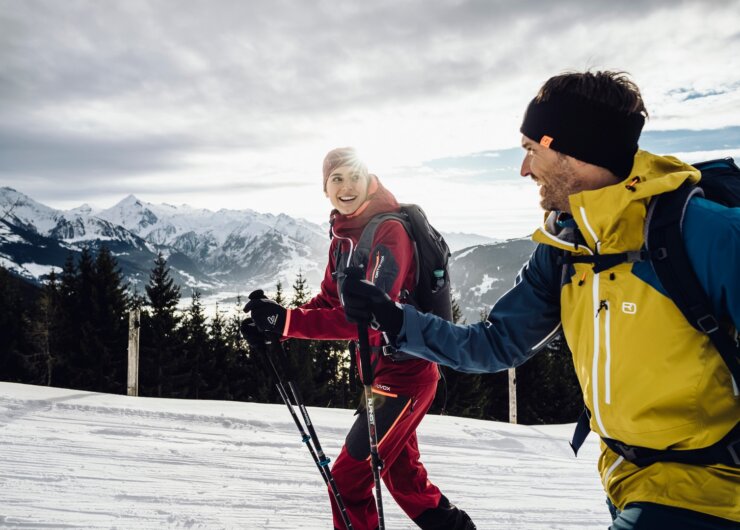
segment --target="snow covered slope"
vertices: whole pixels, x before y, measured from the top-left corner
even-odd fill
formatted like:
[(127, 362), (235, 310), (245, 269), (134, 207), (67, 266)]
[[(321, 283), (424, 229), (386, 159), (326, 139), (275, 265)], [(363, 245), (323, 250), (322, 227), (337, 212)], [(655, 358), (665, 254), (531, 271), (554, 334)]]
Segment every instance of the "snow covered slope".
[[(138, 398), (0, 382), (0, 528), (42, 528), (51, 527), (145, 529), (171, 528), (330, 529), (330, 511), (324, 485), (284, 405)], [(572, 426), (521, 426), (452, 417), (428, 416), (420, 427), (419, 436), (423, 459), (431, 478), (451, 499), (470, 513), (480, 529), (606, 529), (609, 519), (596, 470), (597, 445), (595, 437), (588, 440), (577, 461), (567, 445)], [(354, 416), (351, 410), (309, 409), (327, 455), (335, 457)], [(416, 529), (385, 492), (386, 524), (389, 529)]]

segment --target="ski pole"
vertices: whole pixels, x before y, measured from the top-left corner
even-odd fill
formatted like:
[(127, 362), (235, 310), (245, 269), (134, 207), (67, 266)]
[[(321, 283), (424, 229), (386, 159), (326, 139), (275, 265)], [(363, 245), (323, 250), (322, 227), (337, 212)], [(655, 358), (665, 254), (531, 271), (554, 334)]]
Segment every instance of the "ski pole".
[[(267, 351), (262, 351), (267, 359), (277, 381), (276, 386), (281, 397), (288, 409), (299, 431), (302, 441), (308, 449), (325, 483), (330, 487), (336, 503), (341, 512), (343, 521), (348, 530), (353, 530), (347, 511), (328, 465), (330, 461), (323, 452), (305, 406), (299, 396), (297, 389), (292, 381), (288, 383), (293, 393), (298, 407), (302, 414), (311, 435), (307, 434), (296, 413), (277, 369), (271, 357)], [(264, 341), (267, 346), (272, 346), (272, 342), (269, 338)], [(278, 343), (281, 353), (286, 356), (282, 344)], [(311, 444), (312, 439), (316, 449)]]
[[(329, 467), (330, 460), (324, 453), (304, 402), (301, 394), (297, 386), (290, 380), (288, 384), (294, 397), (295, 402), (299, 409), (310, 435), (311, 440), (318, 456), (316, 460), (324, 477), (325, 481), (331, 489), (336, 503), (341, 513), (344, 524), (348, 530), (354, 530), (339, 491)], [(308, 438), (301, 427), (301, 433), (304, 439)], [(283, 349), (282, 343), (279, 348)]]
[[(372, 384), (374, 377), (370, 354), (370, 349), (368, 331), (369, 322), (355, 317), (348, 317), (348, 321), (357, 323), (360, 357), (361, 377), (364, 389), (364, 396), (366, 407), (372, 472), (375, 488), (375, 498), (379, 521), (378, 530), (385, 530), (382, 500), (382, 491), (380, 481), (380, 474), (383, 464), (378, 452), (377, 431)], [(360, 281), (364, 280), (364, 270), (360, 267), (349, 267), (344, 270), (345, 279), (351, 279)]]
[[(290, 400), (281, 378), (269, 354), (265, 351), (263, 351), (264, 356), (267, 358), (277, 380), (276, 387), (283, 401), (286, 405), (301, 435), (302, 440), (306, 445), (326, 484), (327, 480), (324, 467), (320, 461), (313, 447), (310, 442), (310, 438), (306, 433), (298, 417)], [(271, 344), (267, 340), (266, 344)]]
[(375, 418), (374, 399), (372, 391), (373, 370), (370, 358), (370, 352), (367, 323), (358, 323), (358, 337), (362, 374), (362, 378), (367, 414), (371, 460), (375, 490), (376, 507), (379, 519), (379, 530), (385, 530), (380, 477), (380, 470), (384, 466), (378, 454), (377, 429)]

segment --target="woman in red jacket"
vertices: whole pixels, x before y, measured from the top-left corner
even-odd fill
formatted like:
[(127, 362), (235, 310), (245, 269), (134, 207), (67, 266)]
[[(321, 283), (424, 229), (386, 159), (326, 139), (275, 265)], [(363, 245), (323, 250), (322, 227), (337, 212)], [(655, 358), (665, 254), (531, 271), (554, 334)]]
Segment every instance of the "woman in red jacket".
[[(431, 405), (435, 395), (439, 374), (436, 364), (396, 352), (387, 355), (383, 348), (387, 341), (381, 333), (370, 331), (371, 361), (374, 366), (373, 392), (375, 399), (378, 449), (383, 465), (381, 476), (389, 492), (408, 516), (422, 529), (475, 529), (474, 525), (466, 513), (451, 504), (427, 478), (427, 472), (419, 460), (416, 429)], [(334, 208), (331, 214), (332, 238), (326, 271), (319, 295), (299, 308), (287, 310), (269, 300), (252, 300), (249, 307), (256, 326), (263, 332), (300, 339), (357, 340), (357, 327), (347, 322), (338, 294), (343, 270), (348, 266), (364, 227), (376, 214), (399, 211), (399, 205), (394, 197), (367, 168), (352, 148), (338, 148), (327, 153), (323, 165), (324, 191)], [(372, 492), (373, 484), (366, 413), (364, 408), (356, 419), (332, 468), (332, 472), (353, 527), (358, 530), (378, 528), (378, 517)], [(400, 222), (389, 220), (379, 224), (366, 263), (367, 279), (383, 289), (392, 299), (398, 300), (401, 292), (410, 292), (415, 284), (416, 263), (412, 243)], [(340, 511), (330, 494), (335, 528), (344, 528)]]

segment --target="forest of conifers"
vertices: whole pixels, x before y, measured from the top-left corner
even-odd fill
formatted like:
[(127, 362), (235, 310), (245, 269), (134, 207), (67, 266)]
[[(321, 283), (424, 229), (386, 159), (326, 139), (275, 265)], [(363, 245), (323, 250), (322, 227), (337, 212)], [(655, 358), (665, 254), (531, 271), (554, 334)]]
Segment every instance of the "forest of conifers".
[[(170, 275), (166, 259), (161, 254), (153, 264), (144, 293), (128, 292), (114, 257), (104, 246), (96, 255), (86, 249), (77, 261), (70, 256), (59, 274), (52, 273), (42, 287), (33, 286), (0, 267), (0, 380), (118, 394), (126, 394), (129, 310), (140, 308), (140, 341), (139, 396), (280, 403), (272, 370), (261, 352), (251, 352), (239, 334), (242, 301), (237, 299), (231, 307), (217, 307), (213, 317), (207, 317), (199, 294), (194, 292), (186, 309), (179, 309), (181, 294)], [(345, 342), (288, 339), (269, 351), (284, 380), (296, 382), (308, 406), (356, 408), (362, 390)], [(573, 422), (584, 407), (566, 343), (558, 339), (517, 370), (517, 414), (519, 423), (532, 424)], [(508, 422), (508, 373), (473, 375), (442, 368), (442, 378), (431, 412)], [(287, 298), (281, 284), (270, 290), (274, 300), (285, 306), (298, 307), (312, 297), (305, 279), (299, 272)], [(458, 306), (453, 302), (456, 320), (461, 318)]]

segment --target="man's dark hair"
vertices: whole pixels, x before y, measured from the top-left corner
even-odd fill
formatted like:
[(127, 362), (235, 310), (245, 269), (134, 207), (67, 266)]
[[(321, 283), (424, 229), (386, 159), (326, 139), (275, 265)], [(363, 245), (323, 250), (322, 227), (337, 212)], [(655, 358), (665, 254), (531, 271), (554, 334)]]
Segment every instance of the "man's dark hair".
[(631, 80), (626, 72), (616, 71), (602, 71), (588, 72), (568, 72), (552, 77), (546, 81), (535, 98), (536, 102), (546, 102), (554, 96), (565, 94), (577, 95), (589, 100), (601, 103), (617, 111), (630, 114), (639, 113), (648, 116), (640, 91), (636, 84)]

